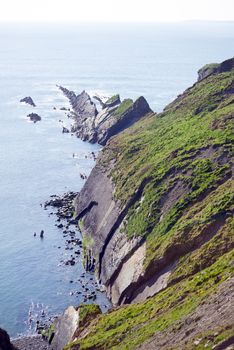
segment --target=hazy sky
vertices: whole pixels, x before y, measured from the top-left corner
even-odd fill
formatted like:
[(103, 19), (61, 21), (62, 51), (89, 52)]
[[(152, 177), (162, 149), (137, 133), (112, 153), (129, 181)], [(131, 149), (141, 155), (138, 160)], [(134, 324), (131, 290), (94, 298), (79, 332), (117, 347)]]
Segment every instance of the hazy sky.
[(170, 21), (193, 20), (234, 20), (234, 0), (0, 0), (1, 5), (0, 10), (0, 21), (79, 21), (108, 21), (147, 22)]

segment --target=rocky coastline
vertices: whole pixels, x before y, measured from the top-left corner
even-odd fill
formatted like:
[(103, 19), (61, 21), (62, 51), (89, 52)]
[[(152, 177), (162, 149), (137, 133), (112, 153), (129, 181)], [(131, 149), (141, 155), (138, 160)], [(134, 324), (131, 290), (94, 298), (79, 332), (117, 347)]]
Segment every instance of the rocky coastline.
[[(115, 307), (103, 316), (98, 306), (82, 304), (77, 307), (69, 307), (44, 333), (44, 337), (51, 340), (51, 350), (106, 349), (167, 349), (174, 346), (184, 349), (233, 349), (233, 316), (229, 309), (233, 295), (233, 209), (230, 189), (233, 184), (232, 179), (231, 122), (233, 118), (233, 87), (234, 58), (218, 64), (203, 67), (199, 72), (198, 82), (181, 94), (159, 114), (153, 113), (145, 99), (141, 97), (134, 102), (129, 99), (121, 101), (118, 94), (106, 100), (96, 97), (101, 107), (100, 112), (89, 95), (84, 91), (79, 95), (63, 87), (59, 87), (71, 104), (69, 116), (74, 122), (71, 131), (83, 140), (105, 146), (98, 156), (96, 164), (80, 192), (67, 194), (63, 197), (53, 196), (45, 204), (44, 209), (56, 208), (57, 224), (67, 240), (67, 249), (78, 249), (66, 263), (72, 265), (76, 264), (76, 256), (83, 251), (86, 270), (95, 272), (98, 281), (105, 286), (107, 295)], [(78, 225), (84, 241), (77, 240), (71, 225)], [(95, 295), (88, 293), (84, 300), (95, 300)]]

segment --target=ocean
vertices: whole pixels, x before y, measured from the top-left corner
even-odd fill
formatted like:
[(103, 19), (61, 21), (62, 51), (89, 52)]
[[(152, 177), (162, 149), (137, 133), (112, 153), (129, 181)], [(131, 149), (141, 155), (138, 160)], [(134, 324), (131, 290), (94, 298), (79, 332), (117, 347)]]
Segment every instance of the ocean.
[[(82, 301), (82, 295), (74, 293), (82, 289), (80, 277), (84, 272), (81, 259), (75, 266), (67, 266), (62, 263), (70, 254), (65, 249), (65, 239), (60, 229), (55, 226), (56, 217), (43, 209), (43, 203), (53, 194), (62, 194), (68, 191), (79, 191), (84, 183), (80, 176), (80, 172), (88, 175), (95, 164), (91, 152), (98, 153), (101, 147), (84, 142), (69, 134), (62, 134), (61, 119), (65, 126), (71, 124), (61, 107), (68, 107), (68, 102), (58, 89), (57, 84), (72, 89), (78, 93), (85, 89), (89, 94), (97, 93), (108, 96), (118, 93), (124, 98), (136, 98), (141, 95), (147, 99), (152, 109), (159, 112), (179, 94), (196, 81), (198, 69), (207, 63), (222, 61), (233, 56), (234, 38), (234, 22), (225, 23), (185, 22), (170, 24), (61, 24), (0, 24), (0, 223), (0, 327), (5, 328), (12, 337), (34, 332), (35, 320), (42, 315), (47, 317), (61, 313), (69, 305), (79, 305)], [(104, 293), (97, 292), (97, 301), (105, 312), (109, 305)], [(28, 121), (27, 115), (32, 112), (36, 112), (43, 118), (36, 124)], [(35, 108), (18, 101), (26, 96), (31, 96), (36, 104)], [(93, 286), (92, 274), (85, 274), (84, 282), (91, 290)], [(44, 239), (40, 239), (38, 234), (43, 228), (45, 232)]]

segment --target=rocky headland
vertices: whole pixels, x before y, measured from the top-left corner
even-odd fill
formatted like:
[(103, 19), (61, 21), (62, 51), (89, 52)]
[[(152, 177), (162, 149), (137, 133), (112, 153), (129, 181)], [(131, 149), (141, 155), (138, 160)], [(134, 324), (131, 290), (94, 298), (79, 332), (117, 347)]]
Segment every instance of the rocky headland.
[[(115, 306), (131, 304), (117, 309), (91, 323), (87, 329), (85, 335), (81, 335), (65, 349), (85, 348), (90, 349), (133, 349), (137, 348), (166, 349), (174, 345), (184, 349), (192, 349), (199, 345), (221, 349), (222, 340), (228, 339), (228, 344), (232, 343), (233, 318), (228, 311), (229, 302), (233, 297), (233, 290), (230, 286), (233, 266), (233, 214), (231, 186), (233, 186), (232, 177), (232, 166), (233, 156), (231, 144), (233, 134), (230, 129), (233, 122), (234, 80), (233, 58), (216, 66), (214, 71), (201, 79), (165, 108), (161, 114), (150, 113), (124, 132), (110, 139), (99, 156), (96, 164), (75, 202), (76, 218), (86, 242), (86, 248), (96, 261), (95, 269), (97, 277), (106, 287), (107, 294)], [(215, 315), (216, 303), (220, 303), (219, 313), (226, 315), (222, 323)], [(191, 318), (192, 330), (185, 325)], [(168, 332), (174, 335), (171, 339), (165, 336)], [(227, 291), (226, 297), (222, 297), (223, 289)], [(173, 344), (173, 339), (177, 339), (179, 343)], [(201, 328), (196, 318), (201, 319)]]
[(130, 99), (126, 99), (121, 102), (119, 95), (113, 96), (104, 102), (96, 96), (94, 97), (99, 103), (102, 109), (98, 112), (96, 105), (87, 92), (83, 91), (81, 94), (77, 95), (73, 92), (61, 86), (58, 87), (68, 99), (73, 110), (68, 114), (73, 120), (73, 125), (70, 131), (75, 134), (84, 141), (88, 141), (92, 143), (98, 143), (101, 145), (105, 145), (110, 138), (115, 135), (126, 129), (148, 114), (152, 112), (147, 102), (144, 97), (139, 97), (135, 102)]
[(233, 349), (234, 316), (231, 307), (234, 295), (233, 282), (234, 253), (233, 224), (233, 161), (234, 67), (233, 58), (220, 64), (200, 70), (198, 82), (181, 94), (159, 114), (153, 114), (143, 96), (135, 101), (127, 100), (121, 102), (118, 94), (108, 101), (101, 101), (101, 112), (85, 91), (79, 95), (60, 87), (69, 100), (72, 108), (71, 116), (74, 120), (74, 131), (81, 139), (106, 145), (101, 152), (95, 166), (81, 191), (74, 200), (75, 212), (71, 222), (78, 224), (83, 236), (83, 252), (88, 269), (94, 269), (98, 280), (105, 286), (107, 294), (115, 307), (103, 315), (97, 305), (82, 305), (68, 308), (44, 336), (51, 340), (51, 331), (53, 335), (51, 346), (53, 350), (154, 349)]

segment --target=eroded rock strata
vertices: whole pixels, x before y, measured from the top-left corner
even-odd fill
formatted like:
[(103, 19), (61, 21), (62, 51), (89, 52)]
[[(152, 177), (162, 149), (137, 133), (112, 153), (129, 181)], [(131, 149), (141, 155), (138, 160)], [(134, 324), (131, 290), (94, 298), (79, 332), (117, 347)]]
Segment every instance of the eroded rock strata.
[(84, 90), (81, 94), (77, 95), (72, 91), (71, 91), (61, 86), (59, 88), (68, 99), (72, 108), (72, 111), (69, 115), (74, 121), (71, 131), (84, 141), (88, 141), (92, 143), (98, 143), (104, 146), (110, 138), (129, 127), (152, 111), (144, 97), (140, 97), (134, 102), (130, 99), (126, 99), (121, 102), (119, 95), (113, 96), (104, 102), (97, 96), (94, 97), (101, 104), (101, 110), (98, 112), (96, 105), (89, 95)]
[[(79, 337), (66, 348), (75, 350), (80, 347), (88, 349), (134, 349), (139, 346), (143, 349), (167, 349), (174, 346), (191, 349), (200, 344), (209, 348), (225, 349), (225, 344), (232, 344), (233, 320), (227, 305), (233, 296), (233, 290), (229, 282), (233, 275), (233, 196), (230, 190), (233, 185), (232, 174), (232, 130), (234, 111), (234, 74), (233, 65), (223, 62), (215, 71), (196, 83), (165, 108), (161, 114), (150, 114), (110, 140), (98, 158), (97, 163), (76, 200), (76, 219), (79, 224), (88, 249), (96, 260), (96, 275), (106, 287), (107, 292), (114, 305), (131, 304), (112, 311), (90, 326), (88, 331), (84, 337)], [(214, 310), (219, 303), (224, 322), (220, 323)], [(192, 329), (186, 326), (190, 321)], [(201, 317), (201, 326), (197, 326)], [(223, 289), (227, 292), (224, 298)], [(175, 345), (172, 339), (177, 339)], [(167, 336), (168, 332), (174, 337)]]

